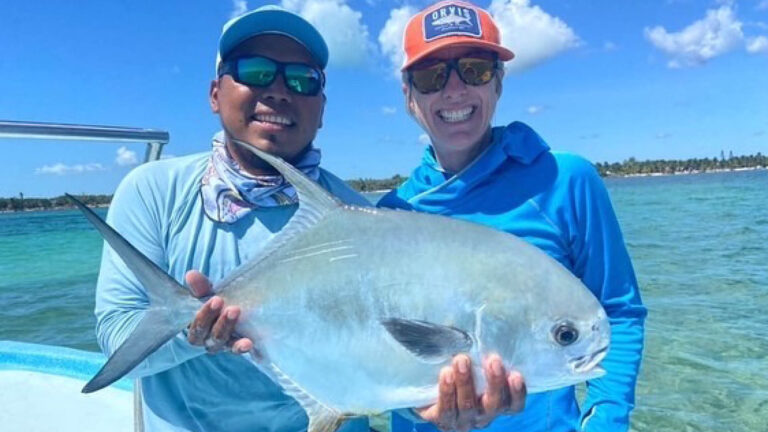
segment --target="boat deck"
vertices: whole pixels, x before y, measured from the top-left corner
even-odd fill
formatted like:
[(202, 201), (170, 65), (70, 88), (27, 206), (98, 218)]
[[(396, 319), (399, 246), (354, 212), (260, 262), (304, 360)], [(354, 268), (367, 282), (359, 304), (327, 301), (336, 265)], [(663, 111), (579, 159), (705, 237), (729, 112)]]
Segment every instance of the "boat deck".
[(132, 383), (128, 380), (123, 380), (98, 392), (86, 395), (79, 392), (90, 377), (97, 372), (106, 359), (101, 354), (59, 347), (4, 341), (0, 341), (0, 420), (0, 429), (11, 431), (104, 431), (134, 431)]

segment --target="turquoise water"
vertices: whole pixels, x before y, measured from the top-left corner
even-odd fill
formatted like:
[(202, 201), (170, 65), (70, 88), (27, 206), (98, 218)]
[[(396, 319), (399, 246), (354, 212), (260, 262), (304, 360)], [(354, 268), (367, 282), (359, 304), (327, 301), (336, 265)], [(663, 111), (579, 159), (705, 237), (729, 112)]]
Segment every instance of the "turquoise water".
[[(645, 358), (639, 384), (633, 430), (643, 431), (768, 431), (768, 288), (768, 170), (682, 176), (611, 179), (607, 181), (636, 268), (644, 299), (649, 309)], [(76, 211), (0, 214), (0, 338), (95, 350), (93, 307), (93, 293), (101, 251), (100, 237)]]
[(633, 260), (649, 314), (644, 363), (638, 389), (636, 414), (633, 418), (634, 429), (640, 431), (768, 431), (768, 289), (768, 170), (670, 177), (614, 179), (609, 185)]
[[(90, 350), (98, 350), (94, 334), (95, 320), (92, 315), (94, 290), (101, 254), (102, 242), (98, 234), (78, 211), (64, 211), (38, 212), (0, 214), (0, 324), (0, 340), (4, 339), (57, 345)], [(101, 216), (105, 215), (106, 209), (97, 209)]]

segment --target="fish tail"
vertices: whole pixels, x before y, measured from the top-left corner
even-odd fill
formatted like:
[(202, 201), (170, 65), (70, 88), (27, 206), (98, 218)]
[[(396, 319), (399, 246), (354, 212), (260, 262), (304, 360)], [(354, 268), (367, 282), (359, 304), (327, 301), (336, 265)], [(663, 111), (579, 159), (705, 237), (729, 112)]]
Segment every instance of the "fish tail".
[(89, 393), (107, 386), (121, 378), (152, 353), (186, 327), (193, 311), (199, 308), (200, 301), (191, 296), (189, 291), (139, 251), (88, 207), (70, 195), (65, 194), (78, 208), (98, 231), (111, 248), (115, 251), (147, 291), (150, 305), (137, 326), (123, 343), (110, 357), (104, 366), (82, 389), (82, 393)]
[(123, 377), (152, 353), (171, 339), (186, 327), (188, 321), (174, 322), (172, 317), (167, 308), (149, 308), (137, 326), (128, 337), (112, 355), (99, 371), (82, 389), (82, 393), (90, 393), (106, 387)]

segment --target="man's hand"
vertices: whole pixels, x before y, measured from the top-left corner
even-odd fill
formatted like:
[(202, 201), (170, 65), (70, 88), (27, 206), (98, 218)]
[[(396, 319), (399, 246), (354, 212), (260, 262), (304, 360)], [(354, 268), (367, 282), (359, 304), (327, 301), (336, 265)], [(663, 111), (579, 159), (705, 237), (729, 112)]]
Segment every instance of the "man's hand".
[(469, 356), (460, 354), (453, 358), (452, 367), (446, 367), (441, 370), (439, 381), (439, 394), (437, 403), (431, 406), (415, 410), (422, 418), (434, 424), (443, 431), (465, 431), (486, 426), (499, 415), (518, 413), (524, 409), (526, 390), (521, 373), (514, 371), (507, 375), (499, 355), (493, 355), (484, 361), (484, 371), (488, 385), (484, 395), (476, 397)]
[[(205, 346), (208, 352), (212, 354), (226, 348), (237, 354), (247, 353), (253, 349), (253, 342), (247, 338), (241, 338), (233, 331), (241, 312), (240, 308), (236, 306), (225, 306), (223, 300), (217, 296), (213, 296), (205, 302), (196, 314), (188, 329), (188, 340), (191, 345)], [(196, 297), (204, 297), (212, 294), (212, 285), (208, 279), (198, 271), (193, 270), (186, 273), (185, 278), (188, 285)]]

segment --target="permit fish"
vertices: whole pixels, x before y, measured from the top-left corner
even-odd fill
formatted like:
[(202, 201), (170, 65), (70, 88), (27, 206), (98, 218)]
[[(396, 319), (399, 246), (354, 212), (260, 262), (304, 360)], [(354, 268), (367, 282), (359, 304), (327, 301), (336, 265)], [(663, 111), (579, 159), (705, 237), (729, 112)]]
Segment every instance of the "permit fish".
[[(334, 432), (349, 416), (370, 415), (400, 408), (426, 406), (437, 401), (439, 372), (457, 353), (467, 353), (473, 361), (473, 373), (478, 394), (486, 389), (481, 360), (491, 353), (499, 353), (506, 368), (521, 371), (529, 393), (543, 392), (599, 377), (605, 373), (599, 364), (609, 349), (610, 327), (605, 311), (592, 293), (568, 270), (544, 252), (513, 235), (473, 223), (437, 215), (345, 205), (291, 165), (248, 144), (237, 142), (274, 167), (298, 191), (299, 208), (285, 226), (259, 253), (213, 286), (226, 303), (242, 308), (236, 332), (257, 342), (258, 353), (251, 356), (255, 365), (301, 404), (309, 417), (309, 432)], [(82, 391), (86, 393), (102, 389), (126, 374), (150, 354), (185, 328), (202, 303), (84, 205), (75, 200), (76, 204), (146, 288), (150, 304), (136, 328)]]

